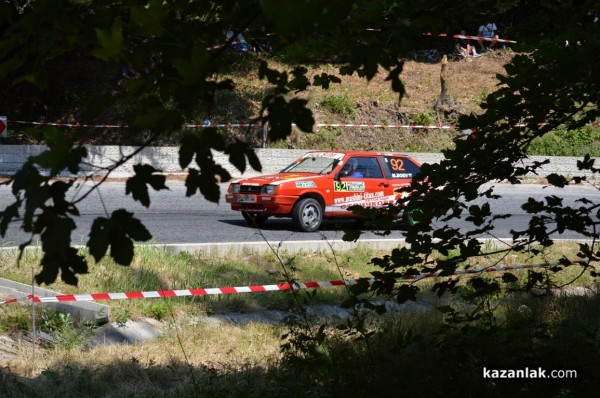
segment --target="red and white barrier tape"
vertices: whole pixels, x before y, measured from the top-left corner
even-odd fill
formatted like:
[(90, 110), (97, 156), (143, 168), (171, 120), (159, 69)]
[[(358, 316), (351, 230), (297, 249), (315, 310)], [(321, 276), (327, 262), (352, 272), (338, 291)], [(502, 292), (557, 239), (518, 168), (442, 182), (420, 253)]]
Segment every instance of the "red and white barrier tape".
[(21, 121), (19, 120), (15, 121), (9, 120), (9, 122), (17, 124), (22, 124), (38, 126), (54, 126), (76, 128), (84, 127), (87, 128), (128, 128), (128, 125), (122, 124), (100, 124), (94, 125), (90, 124), (70, 123), (41, 122), (25, 121)]
[(0, 305), (7, 304), (20, 301), (25, 301), (22, 299), (29, 299), (29, 297), (25, 297), (21, 299), (22, 300), (16, 298), (12, 298), (2, 301), (0, 301)]
[[(233, 287), (188, 289), (175, 290), (146, 291), (111, 293), (98, 293), (75, 295), (65, 295), (42, 297), (31, 295), (17, 299), (11, 299), (0, 302), (0, 305), (19, 301), (30, 300), (41, 303), (83, 301), (121, 300), (126, 299), (157, 298), (194, 296), (245, 293), (259, 293), (271, 291), (286, 291), (292, 289), (292, 285), (288, 283), (280, 283), (282, 284)], [(558, 263), (544, 263), (542, 264), (519, 265), (500, 267), (491, 267), (480, 269), (459, 270), (447, 276), (454, 276), (467, 275), (538, 268), (546, 268), (559, 265)], [(347, 286), (359, 284), (360, 279), (351, 279), (349, 280), (315, 281), (296, 284), (293, 289), (306, 289), (337, 286)], [(397, 278), (396, 281), (418, 280), (438, 276), (441, 272), (412, 275), (407, 275)], [(573, 264), (583, 264), (585, 261), (574, 261)], [(378, 279), (369, 279), (370, 284)]]
[[(456, 129), (455, 125), (429, 125), (407, 124), (395, 125), (397, 124), (367, 124), (361, 123), (357, 124), (349, 123), (315, 123), (313, 127), (343, 127), (366, 128), (395, 128), (418, 129)], [(53, 126), (77, 128), (83, 127), (88, 128), (127, 128), (130, 126), (123, 124), (115, 125), (103, 124), (93, 125), (89, 124), (71, 123), (32, 122), (26, 121), (9, 121), (18, 124), (23, 124), (39, 126)], [(182, 126), (185, 128), (237, 128), (262, 127), (262, 123), (233, 123), (217, 124), (209, 123), (195, 124), (187, 123)], [(294, 122), (292, 126), (297, 126)]]
[[(317, 128), (326, 127), (369, 128), (378, 128), (387, 129), (391, 128), (398, 129), (437, 129), (456, 130), (460, 128), (455, 125), (429, 125), (407, 124), (385, 124), (343, 123), (315, 123), (313, 126)], [(127, 128), (130, 126), (123, 124), (112, 125), (110, 124), (100, 124), (96, 125), (75, 123), (56, 123), (48, 122), (16, 121), (9, 120), (10, 123), (31, 125), (38, 126), (54, 126), (76, 128), (84, 127), (87, 128)], [(253, 127), (257, 128), (263, 125), (260, 123), (232, 123), (218, 124), (208, 123), (196, 124), (186, 123), (181, 127), (190, 129), (195, 128), (246, 128)], [(596, 127), (600, 126), (600, 122), (593, 122), (585, 125)], [(513, 127), (526, 127), (528, 124), (517, 124)], [(549, 123), (537, 123), (536, 126), (545, 126)], [(468, 129), (462, 131), (468, 131), (475, 132), (477, 129)], [(297, 126), (294, 122), (292, 126)]]
[(473, 40), (480, 40), (497, 42), (510, 43), (517, 43), (517, 41), (505, 39), (495, 38), (488, 38), (481, 36), (456, 35), (449, 35), (445, 33), (443, 33), (435, 35), (429, 32), (423, 34), (426, 36), (451, 37), (455, 38)]
[(343, 127), (366, 128), (395, 128), (418, 129), (456, 129), (456, 125), (429, 125), (407, 124), (400, 125), (388, 124), (361, 124), (339, 123), (317, 123), (313, 126), (320, 127)]

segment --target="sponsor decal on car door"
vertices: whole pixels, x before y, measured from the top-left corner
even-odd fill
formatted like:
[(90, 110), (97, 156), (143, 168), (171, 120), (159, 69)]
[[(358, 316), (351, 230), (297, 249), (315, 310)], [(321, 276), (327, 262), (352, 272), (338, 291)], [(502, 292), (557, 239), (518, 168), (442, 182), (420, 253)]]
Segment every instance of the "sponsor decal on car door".
[(366, 207), (379, 207), (385, 205), (394, 199), (394, 197), (391, 186), (384, 176), (376, 157), (362, 157), (360, 158), (352, 158), (348, 160), (347, 164), (351, 164), (352, 160), (356, 161), (354, 166), (357, 176), (342, 176), (337, 180), (333, 180), (333, 203), (326, 210), (333, 215), (337, 214), (340, 215), (349, 213), (348, 208), (354, 205), (358, 205)]

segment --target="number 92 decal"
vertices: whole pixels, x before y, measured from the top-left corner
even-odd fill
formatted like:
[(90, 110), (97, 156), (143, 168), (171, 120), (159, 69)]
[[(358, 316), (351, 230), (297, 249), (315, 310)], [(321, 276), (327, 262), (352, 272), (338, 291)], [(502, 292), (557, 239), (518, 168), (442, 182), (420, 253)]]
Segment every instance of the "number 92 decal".
[(403, 159), (399, 158), (392, 158), (391, 160), (390, 158), (390, 163), (392, 170), (397, 171), (405, 171)]

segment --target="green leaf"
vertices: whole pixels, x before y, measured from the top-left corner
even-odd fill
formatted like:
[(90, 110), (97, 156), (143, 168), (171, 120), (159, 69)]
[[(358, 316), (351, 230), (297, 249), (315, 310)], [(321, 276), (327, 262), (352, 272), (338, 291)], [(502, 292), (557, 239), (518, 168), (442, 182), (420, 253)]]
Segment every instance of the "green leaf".
[(280, 88), (284, 87), (287, 83), (287, 74), (268, 68), (268, 62), (262, 61), (259, 67), (259, 77), (261, 80), (265, 78), (269, 81), (268, 82)]
[(0, 236), (5, 237), (6, 232), (9, 224), (13, 218), (18, 218), (19, 214), (18, 212), (20, 205), (20, 201), (17, 201), (11, 205), (7, 206), (4, 210), (0, 212)]
[(218, 203), (220, 199), (220, 189), (218, 184), (214, 177), (208, 176), (203, 173), (200, 176), (200, 190), (202, 194), (206, 199), (215, 203)]
[(393, 91), (399, 93), (399, 98), (402, 99), (406, 93), (406, 90), (400, 78), (400, 76), (403, 70), (403, 63), (402, 63), (391, 71), (385, 80), (387, 81), (391, 81), (391, 86)]
[(190, 60), (181, 58), (173, 60), (173, 64), (182, 78), (183, 78), (182, 83), (185, 85), (196, 85), (204, 81), (209, 69), (210, 55), (203, 44), (199, 43), (193, 47), (191, 51), (191, 56)]
[(124, 209), (119, 209), (114, 211), (111, 217), (111, 229), (114, 231), (121, 231), (135, 240), (140, 241), (148, 241), (152, 236), (149, 232), (137, 218), (133, 217), (133, 213), (128, 212)]
[(102, 217), (100, 217), (95, 219), (90, 230), (89, 239), (87, 243), (90, 253), (94, 258), (96, 262), (99, 262), (105, 255), (110, 245), (111, 237), (111, 224), (109, 219)]
[(289, 107), (292, 119), (301, 130), (305, 132), (312, 132), (312, 129), (315, 123), (312, 113), (306, 106), (308, 101), (303, 99), (292, 99), (289, 103)]
[(129, 265), (133, 258), (134, 250), (133, 241), (146, 241), (152, 238), (152, 236), (139, 219), (133, 217), (133, 214), (123, 209), (114, 211), (110, 219), (102, 217), (96, 218), (92, 225), (87, 246), (95, 261), (98, 262), (103, 258), (110, 247), (110, 254), (116, 263), (123, 265)]
[(37, 218), (34, 223), (33, 232), (39, 234), (42, 245), (42, 250), (47, 253), (57, 253), (59, 256), (64, 257), (71, 242), (70, 236), (72, 231), (77, 227), (71, 218), (56, 213), (54, 208), (50, 207), (45, 207), (42, 212)]
[(133, 242), (124, 234), (115, 234), (111, 239), (110, 254), (114, 261), (118, 264), (127, 266), (130, 265), (134, 255), (134, 249)]
[(67, 167), (69, 171), (73, 174), (77, 174), (79, 171), (79, 165), (82, 159), (87, 157), (87, 149), (82, 146), (74, 148), (69, 152), (67, 160)]
[(292, 128), (293, 116), (289, 108), (288, 104), (283, 97), (278, 96), (274, 98), (272, 102), (267, 107), (268, 111), (269, 131), (269, 138), (274, 141), (284, 139), (291, 134)]
[(137, 27), (138, 34), (146, 36), (151, 36), (162, 37), (164, 31), (163, 24), (167, 18), (166, 8), (164, 8), (159, 0), (149, 0), (147, 5), (139, 6), (135, 6), (131, 8), (131, 20)]
[(505, 272), (502, 276), (502, 281), (505, 283), (513, 283), (518, 281), (518, 279), (514, 274), (507, 272)]
[(40, 176), (39, 172), (30, 159), (30, 160), (23, 164), (21, 168), (13, 177), (14, 181), (12, 185), (12, 192), (15, 197), (22, 191), (28, 192), (35, 186), (40, 185), (45, 179), (44, 177)]
[(262, 171), (262, 166), (258, 157), (254, 151), (250, 146), (247, 146), (245, 153), (247, 158), (250, 165), (254, 170), (259, 172)]
[(204, 128), (200, 137), (200, 141), (199, 145), (204, 146), (202, 147), (212, 148), (218, 151), (224, 151), (226, 147), (226, 143), (223, 134), (219, 133), (216, 128)]
[(361, 235), (361, 231), (358, 229), (354, 229), (356, 230), (344, 230), (344, 234), (342, 238), (343, 241), (350, 242), (355, 242), (359, 239)]
[(418, 286), (412, 285), (404, 284), (399, 287), (397, 295), (397, 301), (400, 305), (408, 301), (416, 301), (416, 295), (419, 290)]
[(45, 126), (43, 132), (43, 138), (49, 149), (36, 156), (31, 157), (30, 161), (46, 169), (50, 169), (50, 176), (54, 177), (69, 164), (73, 162), (70, 156), (71, 144), (65, 137), (64, 133), (53, 126)]
[(246, 159), (245, 161), (246, 146), (243, 142), (237, 141), (227, 146), (226, 153), (229, 154), (229, 162), (237, 168), (240, 172), (244, 173), (246, 169)]
[(562, 188), (569, 184), (567, 180), (564, 176), (556, 174), (557, 173), (552, 173), (546, 177), (548, 181), (548, 183), (554, 186)]
[(72, 181), (68, 183), (61, 181), (54, 181), (50, 186), (49, 192), (51, 197), (54, 204), (54, 208), (57, 213), (64, 214), (68, 213), (74, 215), (79, 216), (79, 212), (77, 208), (71, 203), (66, 201), (65, 198), (69, 189), (72, 187), (73, 183)]
[(188, 169), (188, 175), (185, 182), (186, 190), (186, 197), (192, 196), (199, 190), (201, 181), (200, 182), (199, 174), (198, 170), (192, 168)]
[(125, 231), (129, 237), (133, 240), (138, 241), (148, 241), (153, 237), (139, 219), (132, 217), (128, 222)]
[(145, 164), (134, 165), (135, 176), (129, 178), (126, 183), (126, 193), (127, 195), (131, 193), (134, 200), (139, 200), (142, 205), (149, 208), (150, 202), (147, 185), (149, 185), (156, 191), (167, 189), (169, 188), (165, 186), (166, 177), (164, 175), (154, 174), (160, 170), (157, 170), (152, 166)]
[(182, 139), (181, 144), (179, 151), (179, 163), (182, 169), (187, 168), (192, 161), (199, 141), (197, 136), (193, 134), (189, 134)]
[(316, 86), (320, 86), (324, 89), (329, 89), (331, 83), (335, 83), (339, 84), (341, 83), (341, 79), (337, 76), (328, 74), (322, 71), (321, 75), (318, 75), (314, 76), (313, 81), (313, 85)]
[[(200, 173), (195, 169), (190, 169), (187, 177), (185, 183), (187, 189), (186, 192), (186, 196), (192, 196), (199, 190), (202, 195), (208, 200), (213, 202), (218, 203), (220, 199), (220, 189), (214, 173), (212, 173), (208, 170), (204, 170)], [(221, 166), (214, 165), (216, 170)]]
[(122, 34), (122, 27), (120, 19), (114, 21), (110, 30), (105, 30), (96, 28), (97, 43), (98, 47), (90, 53), (96, 57), (106, 61), (120, 59), (122, 55), (126, 50), (126, 48)]
[[(133, 213), (128, 212), (124, 209), (118, 209), (112, 213), (110, 221), (109, 231), (110, 241), (110, 255), (118, 264), (125, 265), (129, 265), (133, 258), (134, 248), (132, 240), (141, 241), (148, 241), (152, 236), (148, 230), (142, 224), (139, 219), (133, 217)], [(103, 248), (102, 241), (94, 242), (99, 251)], [(103, 237), (98, 235), (97, 240)]]
[(297, 92), (306, 90), (306, 89), (310, 84), (310, 82), (306, 76), (307, 71), (308, 72), (307, 68), (303, 67), (295, 67), (292, 72), (292, 74), (294, 77), (288, 84), (289, 88)]

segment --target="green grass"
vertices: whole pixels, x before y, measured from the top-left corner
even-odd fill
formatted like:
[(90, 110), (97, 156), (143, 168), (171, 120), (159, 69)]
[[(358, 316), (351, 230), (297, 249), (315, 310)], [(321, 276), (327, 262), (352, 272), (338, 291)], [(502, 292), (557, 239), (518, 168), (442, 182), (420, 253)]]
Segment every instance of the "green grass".
[(600, 157), (600, 127), (586, 126), (575, 130), (570, 130), (562, 129), (551, 132), (540, 138), (536, 138), (527, 150), (530, 155), (553, 156), (583, 156), (588, 154), (592, 157)]
[[(277, 284), (285, 281), (280, 261), (272, 254), (249, 254), (245, 257), (235, 256), (212, 258), (203, 253), (192, 254), (184, 253), (173, 254), (150, 246), (139, 246), (135, 258), (130, 267), (119, 266), (108, 258), (90, 267), (90, 274), (80, 276), (78, 287), (68, 285), (59, 280), (50, 287), (65, 294), (141, 291)], [(371, 250), (361, 249), (350, 255), (340, 253), (341, 259), (326, 253), (316, 254), (300, 252), (294, 255), (283, 253), (281, 260), (292, 277), (299, 282), (342, 279), (335, 262), (354, 277), (368, 276), (373, 267), (367, 263), (374, 254)], [(248, 307), (265, 308), (286, 308), (289, 302), (289, 295), (278, 292), (268, 292), (261, 294), (245, 294), (202, 296), (162, 300), (173, 304), (178, 311), (209, 313), (244, 309)], [(140, 317), (145, 316), (161, 319), (168, 313), (161, 300), (116, 300), (107, 303), (118, 318)], [(31, 266), (38, 270), (39, 253), (29, 251), (24, 254), (20, 267), (14, 267), (17, 253), (0, 252), (0, 276), (27, 284), (31, 284)], [(344, 299), (345, 293), (336, 288), (318, 292), (317, 298), (322, 302), (333, 303)], [(93, 260), (88, 256), (88, 261), (92, 265)]]
[(354, 111), (355, 105), (349, 96), (347, 92), (344, 92), (340, 94), (325, 94), (319, 102), (318, 105), (328, 108), (332, 113), (343, 116), (354, 116)]
[[(460, 277), (458, 295), (443, 303), (448, 306), (444, 312), (436, 311), (428, 295), (417, 296), (421, 305), (405, 312), (375, 317), (359, 313), (357, 317), (342, 321), (330, 320), (320, 329), (317, 323), (291, 327), (251, 322), (246, 325), (214, 324), (197, 321), (202, 314), (218, 311), (242, 310), (247, 312), (267, 308), (282, 308), (288, 300), (286, 293), (246, 294), (188, 299), (156, 299), (107, 302), (114, 320), (123, 323), (133, 317), (148, 316), (162, 320), (169, 332), (158, 339), (142, 344), (81, 350), (90, 331), (86, 328), (76, 328), (67, 315), (43, 311), (37, 314), (42, 329), (55, 334), (58, 344), (54, 349), (38, 350), (35, 360), (26, 345), (0, 369), (0, 396), (142, 396), (187, 397), (225, 395), (230, 396), (382, 396), (393, 395), (462, 397), (466, 396), (515, 397), (547, 396), (554, 397), (584, 396), (600, 387), (594, 371), (597, 367), (597, 349), (600, 345), (600, 319), (597, 314), (600, 297), (596, 295), (562, 297), (550, 295), (531, 297), (518, 292), (476, 298), (470, 283), (471, 277)], [(131, 267), (120, 267), (107, 260), (91, 267), (91, 273), (82, 277), (78, 289), (60, 283), (52, 287), (67, 293), (81, 293), (170, 288), (241, 286), (251, 284), (275, 283), (283, 280), (281, 264), (298, 281), (345, 279), (368, 275), (373, 269), (370, 259), (390, 253), (365, 248), (334, 253), (330, 251), (286, 253), (279, 259), (272, 253), (243, 253), (210, 258), (203, 254), (169, 253), (150, 247), (139, 247)], [(578, 379), (548, 380), (522, 379), (508, 381), (481, 378), (483, 367), (498, 369), (542, 368), (547, 369), (572, 369), (578, 371)], [(504, 258), (500, 265), (553, 261), (564, 255), (573, 259), (578, 245), (558, 243), (534, 257), (516, 254)], [(40, 259), (36, 252), (26, 252), (20, 269), (14, 267), (15, 254), (0, 252), (0, 275), (28, 283), (31, 265)], [(29, 307), (12, 304), (0, 307), (0, 330), (14, 334), (29, 326)], [(346, 297), (343, 287), (300, 292), (301, 301), (331, 303)], [(309, 346), (319, 330), (323, 333), (317, 349), (312, 355), (297, 351), (284, 357), (279, 351), (280, 342), (293, 338)], [(494, 265), (501, 257), (491, 255), (469, 265), (476, 268)], [(582, 269), (574, 265), (554, 281), (560, 284), (570, 279)], [(587, 277), (576, 281), (577, 286), (595, 287), (595, 280)], [(429, 291), (436, 279), (429, 278), (419, 282), (423, 292)], [(485, 275), (489, 282), (499, 280), (501, 273)], [(491, 242), (485, 245), (486, 252), (496, 250)], [(516, 274), (523, 281), (527, 271)]]

